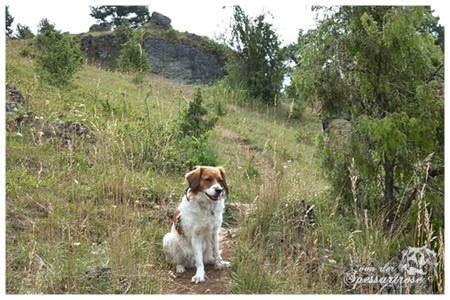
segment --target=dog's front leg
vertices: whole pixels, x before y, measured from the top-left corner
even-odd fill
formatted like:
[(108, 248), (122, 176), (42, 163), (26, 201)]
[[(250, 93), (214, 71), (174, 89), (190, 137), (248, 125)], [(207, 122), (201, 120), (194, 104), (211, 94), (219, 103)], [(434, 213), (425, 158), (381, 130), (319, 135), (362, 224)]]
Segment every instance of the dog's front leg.
[(226, 261), (225, 261), (221, 258), (219, 246), (219, 230), (216, 230), (213, 234), (212, 238), (213, 254), (214, 262), (216, 270), (217, 269), (222, 269), (230, 266), (230, 263)]
[(192, 245), (194, 252), (196, 270), (196, 274), (192, 277), (191, 282), (196, 282), (194, 283), (203, 282), (205, 279), (205, 274), (203, 260), (203, 244), (201, 239), (195, 236), (192, 239)]

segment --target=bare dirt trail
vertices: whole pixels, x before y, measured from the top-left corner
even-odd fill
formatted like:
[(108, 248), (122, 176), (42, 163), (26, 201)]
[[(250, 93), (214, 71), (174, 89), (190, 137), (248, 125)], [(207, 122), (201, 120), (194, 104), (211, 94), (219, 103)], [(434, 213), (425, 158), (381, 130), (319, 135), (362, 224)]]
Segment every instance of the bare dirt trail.
[[(213, 265), (206, 265), (205, 268), (207, 279), (203, 282), (197, 284), (191, 282), (191, 278), (195, 275), (195, 268), (188, 269), (184, 273), (175, 275), (172, 270), (171, 276), (173, 277), (172, 286), (172, 294), (228, 294), (231, 275), (230, 270), (228, 269), (219, 270), (215, 269)], [(222, 230), (220, 235), (221, 239), (220, 246), (222, 258), (226, 261), (231, 261), (233, 256), (234, 243), (234, 233), (236, 229), (227, 228)]]
[(248, 152), (252, 152), (255, 156), (255, 164), (258, 168), (261, 175), (262, 182), (262, 186), (265, 186), (269, 184), (269, 181), (276, 177), (276, 173), (273, 167), (267, 160), (264, 156), (264, 153), (258, 150), (255, 146), (248, 142), (245, 138), (225, 127), (217, 126), (216, 128), (222, 133), (223, 137), (231, 142), (238, 144), (244, 151)]
[[(174, 274), (174, 270), (171, 270), (172, 283), (170, 289), (172, 294), (228, 294), (231, 280), (231, 273), (230, 269), (217, 270), (211, 265), (206, 265), (205, 268), (207, 279), (203, 282), (196, 284), (191, 282), (191, 278), (195, 275), (195, 268), (189, 269), (185, 272), (181, 274)], [(255, 156), (255, 164), (261, 175), (262, 183), (261, 188), (271, 185), (269, 181), (276, 177), (275, 171), (268, 161), (265, 159), (264, 154), (248, 142), (245, 138), (225, 127), (217, 125), (216, 129), (222, 134), (223, 138), (229, 142), (239, 145), (242, 150), (246, 152), (252, 152)], [(227, 228), (223, 228), (220, 235), (221, 239), (220, 246), (222, 258), (227, 261), (232, 261), (233, 257), (233, 251), (235, 248), (235, 238), (239, 224), (235, 227)], [(226, 203), (226, 206), (234, 204)]]

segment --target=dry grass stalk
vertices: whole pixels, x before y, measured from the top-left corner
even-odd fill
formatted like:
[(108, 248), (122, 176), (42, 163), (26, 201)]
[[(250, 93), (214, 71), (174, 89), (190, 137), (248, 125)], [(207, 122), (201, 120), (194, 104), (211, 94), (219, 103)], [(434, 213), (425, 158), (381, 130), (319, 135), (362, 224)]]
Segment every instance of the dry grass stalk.
[(353, 198), (354, 214), (356, 219), (358, 222), (359, 223), (358, 209), (357, 204), (358, 200), (357, 193), (357, 181), (358, 177), (356, 171), (354, 159), (353, 157), (349, 167), (348, 168), (350, 173), (351, 187), (352, 194)]

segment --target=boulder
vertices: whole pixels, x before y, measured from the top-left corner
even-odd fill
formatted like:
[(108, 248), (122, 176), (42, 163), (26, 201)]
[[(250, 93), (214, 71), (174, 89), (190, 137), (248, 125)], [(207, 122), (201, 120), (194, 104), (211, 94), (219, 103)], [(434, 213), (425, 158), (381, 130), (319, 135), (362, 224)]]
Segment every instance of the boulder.
[(155, 26), (164, 29), (170, 29), (172, 28), (171, 23), (171, 19), (168, 17), (162, 14), (157, 12), (153, 12), (150, 18), (150, 23)]
[(94, 24), (89, 28), (89, 32), (102, 32), (111, 31), (112, 29), (112, 25), (110, 24), (112, 23), (104, 22), (100, 24)]

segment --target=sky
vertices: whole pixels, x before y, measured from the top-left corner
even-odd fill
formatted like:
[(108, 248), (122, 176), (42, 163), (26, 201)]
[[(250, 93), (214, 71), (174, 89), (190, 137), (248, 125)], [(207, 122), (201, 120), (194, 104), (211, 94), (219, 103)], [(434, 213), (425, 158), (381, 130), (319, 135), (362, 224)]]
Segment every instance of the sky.
[[(271, 22), (275, 27), (281, 39), (288, 43), (296, 41), (299, 28), (311, 28), (314, 24), (313, 17), (315, 16), (307, 4), (283, 5), (283, 0), (279, 1), (270, 0), (266, 1), (231, 1), (227, 0), (215, 1), (206, 1), (192, 0), (186, 1), (165, 0), (161, 1), (133, 1), (132, 5), (148, 5), (150, 13), (156, 11), (169, 17), (172, 21), (171, 26), (178, 31), (184, 31), (213, 38), (220, 35), (228, 26), (230, 19), (231, 5), (240, 4), (247, 15), (256, 16), (265, 11), (270, 11), (274, 19), (268, 17), (267, 21)], [(9, 12), (14, 18), (12, 29), (16, 30), (17, 24), (26, 25), (35, 33), (40, 20), (46, 18), (63, 32), (78, 33), (88, 32), (90, 26), (96, 23), (96, 19), (90, 16), (90, 7), (104, 4), (129, 5), (126, 1), (91, 1), (83, 0), (66, 2), (61, 1), (50, 4), (52, 2), (45, 0), (40, 1), (10, 0), (5, 0), (9, 8)]]
[[(146, 1), (138, 0), (131, 3), (124, 1), (80, 0), (76, 1), (20, 0), (5, 0), (9, 8), (9, 12), (14, 18), (14, 22), (11, 28), (15, 30), (18, 23), (28, 26), (35, 34), (40, 20), (46, 18), (63, 32), (78, 33), (88, 32), (90, 26), (96, 23), (96, 19), (90, 16), (90, 6), (105, 5), (148, 5), (150, 13), (156, 11), (169, 17), (172, 21), (172, 27), (179, 31), (187, 31), (195, 34), (214, 38), (225, 32), (230, 23), (231, 5), (240, 4), (248, 16), (255, 17), (264, 12), (270, 12), (273, 18), (268, 17), (267, 21), (273, 24), (283, 44), (288, 44), (296, 41), (299, 29), (307, 30), (314, 27), (314, 14), (311, 10), (311, 4), (337, 4), (335, 3), (362, 5), (364, 1), (328, 2), (324, 1), (266, 0), (251, 1), (247, 0), (184, 0), (170, 0)], [(441, 14), (446, 13), (443, 4), (439, 4), (435, 1), (410, 1), (388, 2), (392, 4), (402, 4), (409, 5), (420, 4), (427, 5), (432, 4), (432, 8), (436, 10), (436, 15), (441, 16), (441, 21), (445, 21)], [(380, 5), (384, 2), (380, 0), (374, 4)]]

